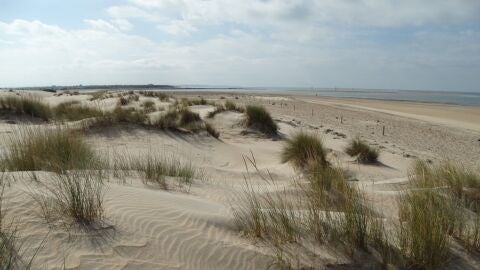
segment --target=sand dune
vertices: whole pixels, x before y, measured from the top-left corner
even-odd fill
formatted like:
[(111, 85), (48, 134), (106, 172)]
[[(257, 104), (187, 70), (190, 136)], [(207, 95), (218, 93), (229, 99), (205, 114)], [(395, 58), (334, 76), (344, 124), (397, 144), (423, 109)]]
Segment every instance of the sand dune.
[[(252, 241), (239, 233), (233, 221), (232, 207), (241, 202), (240, 196), (245, 187), (246, 170), (244, 157), (254, 157), (261, 170), (268, 170), (276, 182), (275, 186), (253, 176), (251, 184), (272, 192), (291, 187), (300, 176), (290, 165), (281, 163), (280, 154), (285, 139), (301, 130), (319, 134), (329, 150), (329, 158), (352, 174), (356, 180), (355, 184), (364, 189), (373, 204), (387, 217), (395, 215), (397, 210), (394, 204), (399, 192), (408, 180), (408, 169), (415, 157), (437, 161), (447, 156), (473, 166), (479, 166), (480, 148), (480, 115), (477, 108), (437, 107), (433, 105), (382, 102), (323, 99), (300, 97), (256, 97), (251, 95), (231, 94), (239, 97), (238, 104), (264, 104), (280, 126), (280, 139), (271, 139), (255, 134), (243, 134), (242, 114), (237, 112), (221, 112), (212, 119), (206, 119), (207, 114), (215, 108), (210, 105), (195, 105), (190, 108), (212, 124), (221, 134), (219, 139), (201, 134), (185, 134), (136, 128), (97, 132), (87, 135), (86, 140), (98, 153), (108, 156), (124, 153), (134, 156), (153, 154), (176, 157), (182, 161), (188, 161), (205, 172), (205, 179), (196, 179), (188, 189), (177, 188), (167, 191), (144, 185), (138, 176), (127, 176), (124, 183), (112, 179), (106, 184), (105, 203), (107, 225), (95, 236), (86, 232), (70, 232), (45, 224), (30, 193), (39, 186), (32, 180), (31, 173), (9, 172), (5, 174), (12, 182), (5, 190), (4, 206), (8, 219), (17, 224), (20, 237), (25, 244), (24, 256), (29, 258), (40, 246), (33, 269), (94, 269), (276, 269), (275, 254), (261, 242)], [(382, 150), (378, 165), (360, 165), (343, 152), (348, 140), (357, 134)], [(320, 250), (319, 267), (354, 269), (360, 267), (343, 254)], [(116, 105), (116, 98), (110, 98), (99, 101), (88, 101), (88, 95), (54, 97), (46, 93), (40, 93), (43, 100), (53, 105), (69, 100), (79, 100), (92, 106), (100, 104), (106, 110)], [(17, 127), (3, 119), (0, 123), (2, 151)], [(39, 172), (36, 176), (42, 181), (48, 181), (53, 173)], [(462, 265), (475, 265), (479, 259), (467, 256)], [(220, 101), (220, 94), (207, 94), (204, 98)], [(155, 101), (157, 106), (166, 107), (166, 103)], [(382, 125), (387, 127), (385, 137), (381, 132)], [(156, 112), (157, 117), (164, 112)], [(17, 119), (17, 123), (25, 123)]]

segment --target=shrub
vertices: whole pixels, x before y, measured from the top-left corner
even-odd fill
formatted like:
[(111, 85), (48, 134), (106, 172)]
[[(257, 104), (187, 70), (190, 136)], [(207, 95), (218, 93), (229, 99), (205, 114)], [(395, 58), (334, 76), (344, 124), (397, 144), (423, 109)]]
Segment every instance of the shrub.
[(6, 96), (0, 98), (0, 110), (18, 115), (22, 115), (39, 118), (46, 121), (50, 120), (53, 116), (52, 110), (50, 107), (39, 100), (34, 98), (21, 97), (15, 96)]
[(263, 133), (267, 135), (273, 136), (278, 134), (278, 127), (271, 117), (267, 110), (264, 107), (260, 106), (249, 105), (246, 109), (246, 125), (251, 128), (256, 129)]
[(329, 165), (326, 158), (326, 151), (321, 140), (315, 135), (302, 132), (298, 132), (300, 133), (295, 134), (292, 138), (287, 140), (286, 144), (283, 149), (281, 157), (283, 163), (290, 162), (298, 169), (307, 169), (307, 165), (312, 166), (311, 162), (319, 163), (323, 168)]
[(56, 171), (70, 169), (77, 169), (84, 168), (87, 163), (96, 159), (96, 156), (93, 151), (82, 139), (77, 133), (62, 127), (58, 127), (51, 129), (45, 129), (28, 127), (24, 127), (10, 137), (10, 142), (1, 160), (6, 169), (13, 171), (34, 171), (43, 170)]
[(97, 229), (104, 219), (104, 209), (103, 205), (104, 187), (101, 171), (70, 171), (68, 172), (57, 173), (53, 180), (55, 182), (43, 185), (47, 190), (46, 194), (37, 193), (33, 194), (34, 199), (40, 206), (45, 219), (50, 223), (62, 222), (60, 223), (68, 227), (74, 225), (79, 225), (83, 228), (87, 228)]
[(350, 156), (354, 157), (356, 156), (357, 161), (361, 163), (374, 163), (376, 162), (379, 155), (379, 154), (378, 150), (373, 148), (359, 138), (355, 138), (350, 141), (345, 151)]

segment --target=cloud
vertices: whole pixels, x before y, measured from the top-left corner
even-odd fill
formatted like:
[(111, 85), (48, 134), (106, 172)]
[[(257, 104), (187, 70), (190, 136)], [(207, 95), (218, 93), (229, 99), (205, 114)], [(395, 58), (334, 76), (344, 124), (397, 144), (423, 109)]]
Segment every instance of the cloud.
[(223, 0), (198, 1), (190, 0), (132, 0), (125, 5), (108, 7), (106, 18), (84, 20), (85, 28), (71, 29), (38, 21), (18, 20), (0, 23), (0, 85), (25, 85), (127, 83), (206, 84), (257, 86), (303, 86), (428, 89), (475, 90), (480, 81), (476, 74), (480, 72), (480, 31), (467, 26), (472, 22), (479, 22), (480, 2), (462, 0), (426, 1), (316, 0), (247, 0), (243, 1)]

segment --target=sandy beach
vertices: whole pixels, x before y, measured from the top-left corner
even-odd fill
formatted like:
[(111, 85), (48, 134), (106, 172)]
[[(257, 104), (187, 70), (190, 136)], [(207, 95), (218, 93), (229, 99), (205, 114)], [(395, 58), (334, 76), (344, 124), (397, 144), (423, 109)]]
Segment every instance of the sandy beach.
[[(49, 182), (53, 172), (10, 171), (3, 173), (9, 184), (5, 187), (3, 209), (7, 223), (13, 223), (23, 244), (22, 255), (28, 258), (36, 254), (32, 269), (282, 269), (273, 250), (265, 243), (248, 238), (236, 229), (232, 209), (241, 203), (246, 180), (254, 187), (273, 193), (279, 190), (293, 189), (295, 181), (304, 177), (288, 163), (282, 163), (280, 154), (288, 138), (301, 131), (318, 135), (328, 150), (329, 160), (347, 171), (355, 180), (350, 183), (364, 190), (369, 201), (385, 220), (394, 219), (397, 214), (396, 201), (401, 190), (408, 182), (409, 170), (415, 159), (426, 160), (435, 164), (447, 159), (480, 171), (480, 108), (437, 104), (296, 96), (262, 95), (235, 93), (173, 93), (173, 98), (202, 98), (213, 104), (231, 100), (239, 106), (262, 105), (268, 110), (279, 127), (279, 137), (272, 139), (253, 132), (245, 132), (242, 113), (234, 111), (223, 111), (208, 119), (208, 113), (216, 108), (210, 104), (189, 106), (190, 110), (212, 125), (220, 134), (218, 139), (203, 133), (183, 133), (134, 127), (130, 125), (111, 128), (106, 127), (84, 134), (84, 139), (99, 155), (112, 159), (119, 155), (134, 156), (157, 155), (175, 158), (202, 170), (203, 175), (187, 186), (171, 185), (172, 189), (164, 190), (144, 184), (140, 176), (133, 174), (119, 178), (111, 177), (106, 181), (104, 204), (107, 227), (103, 228), (102, 236), (98, 237), (82, 231), (69, 231), (53, 226), (41, 218), (39, 207), (30, 193), (40, 186), (36, 181)], [(33, 96), (51, 106), (75, 100), (86, 106), (97, 107), (105, 111), (114, 110), (119, 98), (116, 91), (109, 91), (104, 98), (90, 100), (91, 94), (87, 93), (58, 95), (44, 92), (23, 92), (11, 93), (4, 91), (0, 96)], [(316, 251), (314, 269), (375, 269), (379, 267), (366, 258), (352, 258), (347, 254), (322, 245)], [(54, 124), (30, 119), (7, 116), (0, 119), (1, 152), (5, 154), (11, 136), (16, 136), (22, 126), (48, 127)], [(348, 142), (357, 136), (381, 151), (377, 164), (369, 165), (360, 164), (343, 152)], [(455, 245), (449, 268), (459, 265), (464, 269), (474, 269), (480, 265), (480, 258)], [(150, 117), (162, 115), (173, 101), (161, 101), (157, 98), (140, 95), (139, 101), (127, 106), (140, 107), (143, 101), (151, 100), (159, 110), (149, 113)], [(260, 171), (268, 171), (274, 183), (259, 178), (248, 158), (254, 159)], [(310, 260), (299, 257), (299, 262), (309, 264)]]

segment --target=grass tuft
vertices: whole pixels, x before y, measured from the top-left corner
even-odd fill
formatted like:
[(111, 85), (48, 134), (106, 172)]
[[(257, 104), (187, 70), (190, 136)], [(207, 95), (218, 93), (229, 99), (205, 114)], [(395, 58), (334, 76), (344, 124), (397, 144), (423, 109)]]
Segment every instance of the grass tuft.
[(51, 107), (45, 104), (39, 100), (31, 97), (5, 96), (0, 98), (0, 113), (11, 113), (15, 115), (21, 115), (39, 118), (45, 121), (52, 119), (53, 113)]
[(80, 171), (76, 170), (67, 172), (57, 173), (53, 179), (53, 183), (43, 184), (46, 190), (44, 193), (34, 193), (33, 196), (35, 200), (40, 206), (45, 219), (50, 223), (59, 223), (67, 227), (77, 225), (81, 228), (92, 229), (98, 229), (102, 224), (105, 218), (104, 213), (103, 201), (104, 191), (103, 177), (101, 171), (91, 170), (86, 170)]
[(60, 120), (76, 121), (78, 120), (95, 117), (99, 117), (103, 115), (103, 113), (101, 110), (93, 108), (86, 106), (79, 105), (79, 101), (69, 101), (65, 102), (59, 104), (53, 109), (55, 117), (55, 119)]
[(246, 123), (247, 127), (255, 129), (267, 135), (272, 136), (278, 135), (278, 126), (273, 120), (269, 113), (263, 106), (250, 105), (246, 107)]
[(16, 171), (36, 171), (40, 170), (55, 171), (70, 169), (83, 169), (88, 162), (96, 160), (96, 156), (92, 149), (83, 140), (76, 132), (58, 126), (52, 129), (29, 127), (22, 127), (11, 137), (6, 150), (1, 157), (1, 162), (7, 170)]
[(303, 132), (299, 132), (290, 139), (288, 139), (282, 151), (281, 158), (283, 163), (291, 162), (295, 168), (303, 170), (309, 167), (313, 168), (313, 163), (319, 164), (321, 168), (315, 168), (318, 169), (323, 170), (323, 167), (327, 167), (328, 163), (326, 157), (326, 151), (321, 140), (316, 135), (310, 134)]
[(345, 151), (349, 156), (355, 157), (358, 162), (367, 164), (370, 163), (376, 163), (379, 155), (379, 151), (376, 149), (370, 146), (359, 138), (358, 137), (356, 138), (351, 140), (348, 145)]

